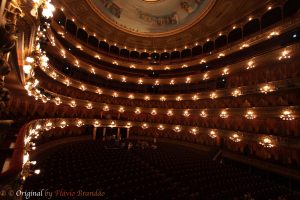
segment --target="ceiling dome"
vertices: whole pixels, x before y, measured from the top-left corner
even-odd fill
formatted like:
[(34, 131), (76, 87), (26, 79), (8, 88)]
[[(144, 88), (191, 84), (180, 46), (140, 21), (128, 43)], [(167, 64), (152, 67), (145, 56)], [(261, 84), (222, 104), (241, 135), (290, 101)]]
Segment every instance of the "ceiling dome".
[(88, 0), (91, 6), (100, 17), (109, 23), (114, 25), (121, 30), (132, 34), (151, 37), (160, 37), (175, 34), (187, 29), (203, 18), (213, 6), (215, 1), (213, 0), (109, 0)]

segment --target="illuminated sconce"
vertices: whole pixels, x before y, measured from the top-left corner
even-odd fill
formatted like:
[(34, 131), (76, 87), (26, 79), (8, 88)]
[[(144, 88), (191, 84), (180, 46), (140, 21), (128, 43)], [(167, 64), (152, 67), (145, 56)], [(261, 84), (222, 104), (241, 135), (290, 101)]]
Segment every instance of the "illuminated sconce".
[(242, 95), (242, 93), (240, 89), (236, 89), (232, 92), (232, 96), (237, 97), (241, 95)]
[(111, 95), (116, 98), (117, 96), (118, 98), (118, 94), (119, 93), (115, 92)]
[(96, 74), (95, 71), (94, 67), (93, 69), (92, 67), (91, 72), (92, 74)]
[(131, 122), (127, 122), (126, 124), (126, 128), (128, 128), (132, 127), (132, 123)]
[(148, 68), (147, 66), (147, 70), (153, 70), (153, 68), (149, 66)]
[(218, 58), (221, 58), (225, 56), (225, 54), (224, 53), (220, 53), (218, 56)]
[(54, 100), (54, 101), (56, 105), (60, 105), (62, 102), (60, 98), (61, 97), (56, 97)]
[(180, 67), (185, 68), (189, 67), (185, 64), (184, 64)]
[(274, 86), (269, 84), (264, 84), (266, 85), (263, 85), (260, 89), (261, 92), (265, 94), (267, 94), (267, 93), (275, 91), (275, 87)]
[(108, 79), (112, 80), (112, 76), (113, 75), (109, 74), (107, 75), (107, 79)]
[(111, 127), (116, 127), (116, 122), (115, 121), (111, 121), (110, 126)]
[(158, 126), (158, 130), (162, 131), (163, 130), (166, 128), (161, 124)]
[(199, 132), (198, 128), (194, 127), (189, 130), (190, 133), (195, 135)]
[(64, 83), (66, 86), (70, 86), (71, 83), (69, 79), (65, 79)]
[(82, 84), (80, 87), (80, 90), (85, 91), (86, 89), (85, 85)]
[(145, 96), (144, 99), (145, 101), (149, 101), (150, 99), (150, 97), (149, 96)]
[(269, 40), (271, 38), (279, 35), (279, 32), (274, 31), (270, 33), (267, 37)]
[(103, 107), (103, 111), (107, 112), (108, 110), (109, 112), (109, 107), (110, 106), (106, 105)]
[(87, 109), (92, 109), (93, 108), (91, 103), (88, 103), (86, 106)]
[(206, 118), (207, 117), (207, 113), (204, 111), (206, 110), (202, 110), (200, 113), (200, 115), (202, 118)]
[(166, 70), (170, 70), (170, 68), (171, 67), (167, 66), (163, 69)]
[(113, 61), (112, 64), (115, 65), (119, 65), (117, 61)]
[(53, 125), (51, 121), (48, 121), (45, 125), (44, 129), (47, 131), (51, 129), (52, 129), (52, 125)]
[(155, 80), (154, 86), (155, 85), (159, 85), (159, 83), (160, 85), (159, 80)]
[(76, 107), (77, 105), (75, 101), (74, 100), (70, 102), (70, 106), (72, 107)]
[(214, 92), (213, 91), (210, 95), (211, 100), (212, 99), (216, 99), (218, 97), (216, 93)]
[(213, 139), (217, 137), (217, 133), (213, 130), (211, 130), (208, 135), (210, 136), (208, 137), (211, 137)]
[(127, 81), (125, 76), (123, 76), (121, 80), (121, 82), (126, 82)]
[(196, 93), (194, 96), (193, 94), (192, 100), (196, 101), (200, 98), (199, 97)]
[(130, 65), (130, 68), (136, 68), (135, 65)]
[(181, 96), (177, 96), (176, 99), (176, 101), (182, 101), (182, 100)]
[(95, 57), (95, 58), (100, 60), (102, 58), (98, 55), (93, 56)]
[(224, 76), (229, 74), (229, 69), (228, 68), (224, 68), (222, 72), (222, 76)]
[(75, 60), (75, 64), (73, 64), (79, 68), (80, 66), (79, 65), (79, 61), (77, 60)]
[(177, 133), (181, 132), (182, 128), (179, 126), (175, 126), (173, 129), (173, 131), (177, 132)]
[(208, 80), (209, 78), (208, 73), (205, 73), (203, 76), (203, 80)]
[(185, 110), (183, 113), (184, 118), (185, 117), (189, 117), (190, 115), (189, 110)]
[(148, 128), (148, 124), (147, 123), (143, 123), (142, 126), (143, 129), (147, 129)]
[(267, 137), (263, 137), (259, 142), (259, 144), (267, 148), (271, 148), (275, 146), (275, 145), (272, 140), (271, 137), (265, 136)]
[(173, 116), (173, 111), (172, 110), (168, 110), (167, 112), (167, 116), (169, 116), (169, 117)]
[(245, 115), (245, 118), (251, 120), (256, 118), (256, 116), (254, 112), (255, 111), (250, 110), (249, 109)]
[(236, 142), (236, 143), (241, 141), (242, 140), (241, 136), (237, 133), (235, 133), (233, 134), (228, 138), (234, 142)]
[(187, 84), (191, 83), (191, 78), (189, 77), (187, 77), (185, 83)]
[(154, 108), (151, 112), (151, 115), (157, 115), (157, 112)]
[(166, 97), (165, 96), (161, 96), (163, 97), (160, 97), (160, 101), (166, 101)]
[(93, 124), (94, 127), (100, 127), (101, 124), (100, 123), (98, 120), (95, 120)]
[(97, 94), (102, 94), (103, 93), (101, 89), (98, 88), (96, 91)]
[(222, 112), (221, 110), (220, 117), (224, 119), (227, 118), (228, 118), (229, 115), (228, 115), (227, 111), (223, 110)]
[(294, 115), (293, 115), (291, 110), (284, 110), (280, 116), (281, 119), (284, 120), (288, 121), (293, 120), (295, 119)]
[(199, 64), (202, 64), (206, 63), (206, 60), (202, 59)]
[(60, 126), (60, 128), (65, 128), (67, 125), (66, 121), (61, 121)]
[(175, 80), (173, 79), (171, 79), (169, 84), (172, 85), (174, 85), (175, 84)]
[(121, 106), (118, 111), (121, 113), (124, 113), (125, 111), (124, 107)]
[(77, 127), (82, 127), (80, 126), (84, 125), (82, 121), (83, 120), (78, 120), (76, 124)]
[(80, 45), (76, 45), (76, 48), (80, 49), (81, 50), (82, 50), (82, 46)]
[(133, 94), (131, 94), (127, 97), (130, 99), (134, 99), (135, 98)]
[(249, 47), (249, 44), (244, 44), (239, 48), (242, 49)]
[(140, 78), (138, 81), (139, 86), (140, 85), (143, 84), (143, 79)]
[(286, 50), (284, 50), (281, 54), (281, 55), (278, 59), (280, 60), (284, 59), (288, 59), (292, 56), (290, 56), (290, 52)]
[(136, 114), (138, 115), (142, 113), (141, 112), (140, 108), (136, 108), (135, 113)]
[(30, 65), (24, 65), (23, 68), (24, 73), (28, 75), (30, 74), (32, 70), (32, 66)]
[(55, 79), (58, 77), (57, 73), (56, 72), (52, 72), (51, 75), (52, 78)]
[(255, 68), (254, 61), (253, 62), (252, 60), (247, 63), (247, 68), (246, 69), (248, 70), (254, 68)]

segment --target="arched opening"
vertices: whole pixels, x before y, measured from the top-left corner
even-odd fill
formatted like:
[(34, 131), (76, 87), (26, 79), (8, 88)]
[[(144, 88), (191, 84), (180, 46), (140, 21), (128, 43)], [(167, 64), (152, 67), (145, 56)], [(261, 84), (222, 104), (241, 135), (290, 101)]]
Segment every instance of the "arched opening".
[(110, 53), (117, 55), (119, 55), (119, 48), (115, 46), (110, 46)]
[(108, 52), (109, 50), (109, 46), (106, 42), (102, 41), (101, 41), (99, 45), (99, 49), (104, 50), (102, 51)]
[(242, 32), (241, 28), (237, 28), (233, 30), (229, 33), (228, 38), (228, 43), (234, 42), (240, 39), (242, 39)]
[(199, 45), (192, 48), (192, 56), (195, 56), (203, 54), (202, 53), (202, 46)]
[(148, 59), (149, 55), (150, 54), (146, 52), (142, 52), (141, 55), (141, 59), (146, 60)]
[(184, 49), (183, 51), (182, 49), (181, 56), (182, 58), (186, 58), (191, 56), (191, 49)]
[(121, 49), (120, 52), (120, 56), (124, 57), (129, 58), (129, 51), (126, 49)]
[(169, 60), (170, 58), (170, 54), (166, 52), (165, 52), (161, 54), (160, 59), (163, 60)]
[(78, 28), (77, 34), (77, 38), (83, 41), (83, 42), (87, 42), (88, 36), (88, 35), (85, 30), (84, 30), (80, 28), (79, 30)]
[(180, 52), (178, 51), (173, 51), (171, 54), (171, 58), (172, 60), (176, 59), (180, 59)]
[(261, 24), (262, 28), (265, 28), (274, 24), (282, 19), (281, 13), (281, 9), (278, 7), (276, 8), (275, 8), (267, 12), (262, 16), (262, 20)]
[(248, 36), (256, 32), (260, 31), (260, 24), (259, 19), (254, 19), (252, 20), (246, 24), (244, 26), (243, 30), (243, 34), (244, 38), (246, 36)]
[(226, 35), (223, 35), (219, 37), (215, 40), (215, 49), (222, 47), (226, 45), (227, 45), (227, 39)]
[(71, 20), (67, 20), (66, 27), (66, 31), (70, 33), (75, 36), (76, 36), (77, 28), (76, 24), (72, 21)]
[(284, 11), (284, 17), (288, 17), (293, 15), (299, 10), (300, 6), (300, 1), (298, 0), (288, 0), (285, 4), (283, 10), (284, 8), (283, 13)]
[(139, 55), (140, 56), (138, 52), (136, 51), (131, 51), (130, 54), (130, 58), (139, 59)]
[(214, 42), (213, 41), (210, 41), (206, 42), (203, 46), (203, 53), (207, 53), (212, 51), (213, 49), (214, 51)]
[(93, 46), (98, 48), (99, 42), (97, 38), (93, 36), (89, 36), (88, 40), (88, 44), (92, 45)]

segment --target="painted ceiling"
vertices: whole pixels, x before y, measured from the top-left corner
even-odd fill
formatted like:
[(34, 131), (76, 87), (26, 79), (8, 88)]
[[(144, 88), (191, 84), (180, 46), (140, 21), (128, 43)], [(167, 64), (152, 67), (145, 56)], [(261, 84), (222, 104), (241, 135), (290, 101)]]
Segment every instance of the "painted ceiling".
[(158, 36), (175, 34), (188, 28), (196, 23), (204, 17), (212, 7), (215, 1), (213, 0), (90, 0), (95, 11), (105, 20), (109, 23), (116, 25), (116, 27), (126, 32), (129, 32), (133, 34), (153, 37)]

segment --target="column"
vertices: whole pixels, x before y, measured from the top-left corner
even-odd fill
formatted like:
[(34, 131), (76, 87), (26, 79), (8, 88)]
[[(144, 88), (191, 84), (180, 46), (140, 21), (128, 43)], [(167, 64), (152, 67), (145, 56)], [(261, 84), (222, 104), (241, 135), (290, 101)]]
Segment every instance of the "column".
[(103, 141), (105, 141), (106, 128), (105, 126), (103, 129)]
[(127, 128), (127, 132), (126, 139), (129, 139), (130, 128)]
[(119, 142), (120, 138), (120, 128), (118, 126), (117, 131), (117, 139)]
[(96, 140), (97, 127), (94, 127), (93, 129), (93, 133), (92, 134), (93, 140)]

